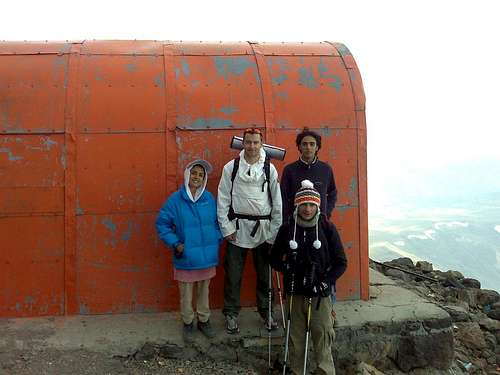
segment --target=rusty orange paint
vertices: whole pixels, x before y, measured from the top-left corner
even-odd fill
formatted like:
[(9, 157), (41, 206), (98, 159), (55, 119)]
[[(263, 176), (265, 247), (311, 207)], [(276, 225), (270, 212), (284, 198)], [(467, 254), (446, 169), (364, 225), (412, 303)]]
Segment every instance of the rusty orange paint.
[[(266, 142), (288, 149), (286, 159), (275, 164), (281, 174), (284, 165), (298, 158), (294, 141), (297, 134), (305, 125), (323, 134), (323, 147), (319, 156), (333, 166), (339, 191), (337, 207), (332, 219), (339, 227), (349, 261), (349, 268), (337, 287), (339, 299), (368, 299), (368, 245), (365, 100), (361, 77), (353, 56), (344, 45), (337, 43), (221, 43), (141, 41), (79, 41), (75, 42), (0, 42), (0, 263), (0, 317), (143, 312), (174, 310), (178, 308), (178, 290), (172, 279), (171, 255), (155, 234), (154, 220), (163, 202), (182, 182), (184, 164), (196, 158), (205, 158), (213, 164), (215, 171), (209, 178), (207, 188), (215, 194), (223, 165), (238, 153), (229, 148), (230, 138), (251, 125), (265, 130)], [(246, 307), (254, 304), (254, 275), (252, 266), (247, 264), (241, 300)], [(212, 307), (222, 307), (223, 270), (220, 266), (211, 287)]]

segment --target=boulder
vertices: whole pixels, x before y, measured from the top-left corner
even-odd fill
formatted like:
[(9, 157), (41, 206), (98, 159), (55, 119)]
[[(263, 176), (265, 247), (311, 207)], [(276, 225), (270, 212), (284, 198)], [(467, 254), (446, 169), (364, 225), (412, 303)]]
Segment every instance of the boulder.
[(446, 278), (446, 274), (443, 272), (439, 270), (435, 270), (433, 271), (432, 271), (430, 276), (439, 281), (444, 281)]
[[(197, 358), (200, 354), (197, 349), (191, 346), (182, 347), (172, 344), (166, 344), (160, 346), (159, 351), (159, 356), (166, 359), (174, 359), (189, 360), (193, 360)], [(227, 356), (222, 359), (228, 360), (232, 357)], [(227, 350), (229, 355), (232, 351)]]
[(442, 307), (449, 313), (451, 317), (453, 322), (463, 322), (470, 321), (470, 317), (468, 312), (463, 308), (458, 306), (448, 305), (446, 305)]
[(370, 365), (363, 362), (362, 362), (356, 367), (355, 374), (356, 375), (385, 375), (385, 374), (374, 367)]
[(480, 350), (486, 349), (487, 345), (480, 327), (478, 323), (474, 322), (475, 323), (456, 323), (458, 329), (456, 333), (457, 339), (461, 341), (462, 344), (468, 348)]
[(429, 273), (433, 271), (433, 267), (432, 263), (425, 261), (418, 261), (416, 264), (416, 268), (424, 273)]
[(461, 289), (465, 288), (459, 280), (455, 277), (451, 275), (447, 275), (446, 279), (443, 281), (443, 285), (447, 287), (452, 287)]
[(491, 310), (487, 313), (487, 314), (489, 318), (496, 320), (500, 320), (500, 308), (497, 309)]
[(470, 307), (468, 303), (464, 301), (458, 300), (452, 305), (454, 305), (463, 308), (465, 311), (470, 312)]
[(450, 270), (448, 270), (445, 274), (449, 277), (451, 277), (460, 280), (464, 279), (464, 278), (463, 274), (458, 271)]
[(495, 350), (497, 345), (495, 335), (489, 332), (483, 332), (485, 340), (489, 349), (491, 350)]
[(477, 303), (476, 302), (477, 300), (476, 295), (478, 291), (477, 289), (465, 288), (442, 288), (442, 294), (445, 299), (448, 303), (454, 304), (458, 301), (461, 301), (470, 307), (475, 307)]
[(478, 280), (470, 278), (465, 278), (461, 281), (464, 286), (468, 288), (480, 289), (481, 288), (481, 284)]
[(483, 320), (488, 318), (486, 314), (485, 314), (480, 311), (479, 311), (475, 313), (470, 315), (473, 322), (475, 322), (479, 323), (479, 321)]
[(146, 342), (140, 350), (136, 352), (134, 356), (136, 360), (149, 360), (153, 359), (156, 355), (156, 348), (152, 343)]
[(482, 290), (478, 290), (477, 295), (477, 304), (483, 306), (492, 305), (494, 304), (498, 301), (500, 301), (500, 294), (494, 290), (480, 289)]
[(479, 290), (477, 289), (469, 288), (465, 288), (463, 289), (457, 289), (456, 291), (456, 295), (457, 299), (466, 303), (471, 307), (475, 307), (477, 304), (477, 294)]
[(407, 372), (416, 368), (428, 367), (428, 366), (444, 370), (449, 368), (453, 360), (454, 352), (454, 345), (452, 331), (442, 331), (431, 336), (416, 334), (412, 334), (402, 337), (399, 343), (396, 354), (395, 362), (402, 371)]
[(487, 318), (483, 319), (478, 322), (481, 327), (482, 328), (493, 333), (495, 333), (498, 331), (500, 331), (500, 321), (491, 319), (490, 318)]
[(479, 371), (473, 372), (476, 374), (484, 374), (486, 369), (488, 365), (487, 360), (484, 358), (475, 358), (476, 359), (472, 360), (473, 368), (475, 367), (475, 370), (481, 370)]
[(486, 359), (487, 363), (491, 366), (495, 365), (496, 359), (495, 353), (492, 351), (488, 349), (485, 349), (481, 354), (482, 357)]
[(163, 358), (170, 359), (180, 359), (184, 358), (184, 352), (183, 348), (177, 345), (171, 344), (166, 344), (159, 347), (159, 356)]
[(401, 267), (410, 269), (414, 269), (415, 267), (412, 260), (410, 258), (406, 257), (401, 257), (403, 258), (398, 258), (394, 259), (387, 263), (391, 265)]

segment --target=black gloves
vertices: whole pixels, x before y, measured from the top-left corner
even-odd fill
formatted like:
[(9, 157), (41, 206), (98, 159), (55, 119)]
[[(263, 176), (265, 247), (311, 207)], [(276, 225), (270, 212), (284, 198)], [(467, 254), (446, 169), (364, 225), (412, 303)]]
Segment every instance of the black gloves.
[(331, 295), (331, 287), (326, 281), (322, 281), (311, 285), (304, 285), (304, 295), (307, 297), (327, 297)]
[(321, 272), (318, 272), (319, 269), (319, 265), (313, 262), (311, 262), (304, 275), (303, 283), (304, 293), (307, 297), (315, 297), (319, 296), (322, 297), (328, 297), (331, 293), (331, 287), (327, 280)]
[(321, 282), (313, 286), (313, 293), (317, 296), (323, 297), (327, 297), (330, 296), (331, 292), (331, 288), (329, 284), (324, 281)]

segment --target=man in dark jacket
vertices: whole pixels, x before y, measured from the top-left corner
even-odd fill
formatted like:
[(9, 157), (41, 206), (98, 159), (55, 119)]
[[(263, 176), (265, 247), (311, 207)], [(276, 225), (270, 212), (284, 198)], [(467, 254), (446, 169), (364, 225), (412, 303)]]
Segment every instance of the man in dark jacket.
[(347, 262), (340, 237), (335, 226), (320, 213), (320, 193), (314, 189), (312, 182), (305, 180), (295, 195), (293, 217), (280, 227), (271, 253), (271, 266), (284, 274), (284, 282), (288, 305), (287, 337), (289, 337), (290, 356), (285, 355), (285, 364), (289, 357), (290, 367), (293, 374), (303, 374), (304, 360), (307, 339), (306, 332), (311, 332), (316, 361), (318, 366), (316, 373), (331, 375), (335, 372), (331, 349), (335, 336), (332, 319), (332, 302), (330, 297), (331, 287), (346, 270)]
[(315, 189), (321, 194), (321, 212), (329, 219), (335, 206), (337, 198), (337, 191), (333, 171), (330, 165), (317, 159), (317, 154), (321, 147), (321, 136), (317, 133), (306, 128), (296, 136), (296, 144), (301, 154), (299, 160), (285, 166), (280, 183), (282, 197), (283, 211), (283, 223), (293, 214), (295, 193), (299, 189), (301, 181), (307, 179), (313, 182)]

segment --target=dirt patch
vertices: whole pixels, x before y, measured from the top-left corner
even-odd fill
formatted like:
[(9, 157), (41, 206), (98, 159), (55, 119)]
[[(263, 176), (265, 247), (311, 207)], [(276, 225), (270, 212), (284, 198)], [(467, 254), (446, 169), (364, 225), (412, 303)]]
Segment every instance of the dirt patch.
[(188, 374), (192, 375), (227, 374), (258, 375), (258, 371), (247, 364), (237, 363), (231, 363), (227, 361), (215, 361), (202, 357), (198, 360), (169, 359), (158, 356), (145, 360), (128, 357), (111, 357), (107, 355), (83, 350), (62, 351), (51, 349), (48, 350), (32, 351), (11, 350), (8, 352), (0, 352), (0, 375), (30, 375), (69, 374), (73, 375), (80, 374), (86, 375), (123, 374)]

